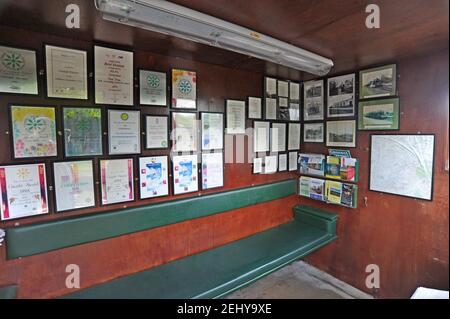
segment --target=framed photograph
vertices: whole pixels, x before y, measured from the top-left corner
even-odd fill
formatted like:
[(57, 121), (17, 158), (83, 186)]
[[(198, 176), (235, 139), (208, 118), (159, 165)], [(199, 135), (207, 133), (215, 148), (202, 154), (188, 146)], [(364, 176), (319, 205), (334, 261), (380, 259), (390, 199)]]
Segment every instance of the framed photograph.
[(32, 106), (10, 105), (11, 127), (12, 137), (13, 155), (14, 159), (19, 159), (43, 157), (57, 157), (56, 113), (55, 107), (39, 106)]
[(177, 152), (193, 151), (197, 151), (197, 114), (192, 112), (172, 112), (172, 130), (171, 134), (172, 144), (172, 151)]
[(356, 147), (356, 120), (347, 120), (345, 121), (327, 121), (327, 125), (326, 129), (327, 135), (326, 142), (326, 146), (339, 147)]
[(393, 96), (397, 95), (397, 78), (396, 65), (394, 64), (363, 70), (359, 72), (360, 84), (359, 95), (360, 93), (360, 99), (367, 99), (372, 98)]
[(165, 149), (169, 147), (169, 120), (168, 116), (162, 115), (145, 115), (146, 135), (146, 149)]
[(263, 173), (263, 158), (255, 158), (253, 159), (252, 172), (254, 174), (259, 174)]
[(262, 121), (254, 121), (253, 144), (253, 149), (255, 153), (262, 152), (268, 152), (270, 149), (270, 122)]
[(141, 154), (141, 140), (140, 117), (140, 111), (109, 109), (108, 114), (109, 155), (132, 154)]
[(276, 120), (277, 118), (277, 100), (273, 98), (265, 98), (265, 119), (268, 120)]
[(63, 120), (64, 142), (65, 156), (68, 157), (94, 156), (103, 155), (102, 138), (102, 113), (100, 108), (89, 108), (67, 107), (63, 107)]
[(262, 99), (258, 97), (248, 97), (248, 118), (251, 119), (262, 119)]
[(133, 91), (134, 92), (133, 74), (134, 70), (133, 61), (133, 52), (98, 46), (94, 46), (95, 80), (94, 78), (95, 88), (95, 104), (124, 105), (132, 106), (134, 103)]
[(358, 130), (399, 130), (399, 124), (400, 113), (399, 102), (399, 98), (393, 98), (389, 99), (380, 99), (369, 101), (359, 101), (358, 120)]
[(172, 69), (172, 108), (191, 109), (197, 109), (196, 100), (196, 72), (192, 71), (176, 69)]
[(289, 121), (300, 121), (300, 104), (298, 103), (292, 103), (292, 101), (289, 105)]
[(140, 198), (143, 199), (151, 198), (169, 195), (169, 188), (168, 165), (168, 156), (154, 156), (152, 157), (143, 157), (139, 158), (139, 171), (140, 177), (139, 181), (140, 193)]
[(282, 152), (286, 151), (286, 123), (272, 123), (271, 134), (271, 152)]
[(277, 81), (278, 89), (278, 95), (279, 97), (283, 97), (288, 98), (289, 96), (289, 82), (287, 81), (279, 80)]
[(355, 114), (355, 74), (354, 73), (330, 78), (328, 78), (327, 93), (327, 117), (353, 117)]
[(37, 164), (14, 165), (4, 166), (0, 166), (0, 198), (1, 204), (0, 206), (1, 220), (7, 220), (49, 213), (46, 174), (46, 170), (44, 162)]
[(94, 180), (93, 164), (92, 160), (85, 160), (81, 161), (61, 162), (53, 162), (54, 184), (56, 203), (56, 211), (59, 212), (73, 210), (90, 207), (94, 207), (96, 205), (95, 201)]
[(0, 66), (0, 92), (5, 93), (27, 94), (34, 95), (38, 95), (37, 67), (36, 62), (36, 51), (3, 46), (0, 46), (0, 57), (1, 61)]
[(265, 97), (276, 98), (277, 96), (277, 80), (276, 78), (268, 77), (264, 77), (264, 87)]
[(167, 107), (167, 75), (165, 72), (161, 72), (146, 70), (139, 70), (139, 103), (142, 105), (147, 105), (156, 106)]
[(182, 194), (192, 192), (198, 191), (198, 160), (197, 155), (187, 155), (173, 156), (172, 160), (173, 162), (172, 166), (173, 174), (173, 187), (174, 195)]
[(246, 124), (246, 108), (245, 101), (226, 99), (226, 134), (245, 134)]
[(296, 171), (298, 168), (298, 152), (294, 151), (295, 152), (289, 152), (288, 157), (288, 170), (291, 171)]
[(303, 141), (306, 143), (323, 143), (324, 141), (324, 123), (305, 123), (304, 126), (304, 130)]
[(47, 96), (50, 98), (56, 98), (77, 99), (86, 100), (88, 99), (87, 56), (87, 52), (82, 50), (78, 50), (54, 46), (49, 45), (45, 45), (46, 62)]
[(371, 138), (370, 169), (370, 173), (369, 190), (432, 201), (433, 193), (433, 175), (434, 159), (435, 135), (381, 135), (373, 134)]
[(222, 152), (216, 152), (212, 153), (202, 153), (202, 163), (201, 170), (202, 176), (201, 174), (202, 180), (202, 189), (206, 190), (208, 189), (219, 188), (224, 186), (224, 165), (223, 161), (224, 157)]
[(134, 182), (133, 163), (133, 159), (129, 158), (130, 159), (106, 159), (100, 160), (101, 179), (102, 201), (102, 205), (125, 202), (134, 201)]
[(316, 80), (314, 81), (309, 81), (304, 83), (304, 121), (323, 120), (324, 118), (324, 80)]
[(289, 151), (294, 150), (298, 150), (300, 149), (301, 129), (301, 124), (299, 123), (289, 123), (288, 126), (288, 149)]
[(201, 149), (206, 150), (223, 149), (224, 137), (224, 126), (223, 113), (201, 112), (201, 122), (202, 136)]
[(280, 172), (287, 171), (288, 159), (288, 155), (285, 153), (281, 154), (279, 154), (278, 159), (278, 171)]
[(270, 174), (275, 173), (277, 172), (278, 162), (277, 164), (278, 158), (277, 154), (272, 156), (266, 156), (264, 162), (264, 174)]

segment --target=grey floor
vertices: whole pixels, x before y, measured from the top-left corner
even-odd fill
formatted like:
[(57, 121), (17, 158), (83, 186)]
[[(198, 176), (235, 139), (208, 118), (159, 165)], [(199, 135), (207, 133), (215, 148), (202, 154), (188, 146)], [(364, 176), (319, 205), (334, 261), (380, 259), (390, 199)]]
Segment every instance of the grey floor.
[(369, 299), (373, 297), (333, 277), (302, 261), (297, 261), (231, 294), (226, 297), (228, 299)]

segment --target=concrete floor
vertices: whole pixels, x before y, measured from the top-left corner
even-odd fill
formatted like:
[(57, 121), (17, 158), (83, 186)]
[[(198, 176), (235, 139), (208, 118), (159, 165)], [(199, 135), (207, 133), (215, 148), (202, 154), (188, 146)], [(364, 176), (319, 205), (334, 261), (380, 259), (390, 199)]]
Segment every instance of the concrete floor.
[(226, 297), (228, 299), (371, 299), (371, 296), (361, 291), (302, 261), (297, 261), (259, 280), (254, 283), (231, 294)]

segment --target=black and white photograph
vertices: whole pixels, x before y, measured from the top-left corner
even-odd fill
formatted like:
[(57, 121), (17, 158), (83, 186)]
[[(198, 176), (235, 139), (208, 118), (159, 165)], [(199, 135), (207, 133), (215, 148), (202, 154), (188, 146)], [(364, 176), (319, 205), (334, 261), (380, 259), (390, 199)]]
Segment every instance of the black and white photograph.
[(364, 99), (380, 97), (393, 96), (397, 95), (396, 80), (396, 67), (395, 63), (390, 65), (368, 69), (360, 71), (360, 99)]
[(324, 120), (324, 103), (323, 80), (319, 80), (317, 81), (310, 81), (304, 83), (304, 121), (320, 120)]
[(304, 142), (313, 143), (323, 143), (324, 141), (324, 123), (305, 123), (304, 126)]
[(355, 115), (355, 75), (353, 72), (352, 74), (344, 75), (331, 78), (328, 79), (327, 94), (327, 117), (350, 117)]
[(326, 130), (327, 131), (326, 146), (339, 147), (356, 147), (356, 120), (347, 120), (345, 121), (327, 121)]

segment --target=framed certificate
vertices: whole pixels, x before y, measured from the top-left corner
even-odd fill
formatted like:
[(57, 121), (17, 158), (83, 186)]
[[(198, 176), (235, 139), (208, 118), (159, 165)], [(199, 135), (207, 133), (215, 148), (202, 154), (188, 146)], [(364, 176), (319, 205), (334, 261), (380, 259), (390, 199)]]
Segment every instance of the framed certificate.
[(59, 162), (53, 163), (55, 196), (56, 198), (56, 208), (57, 212), (86, 208), (95, 206), (95, 200), (94, 181), (93, 164), (92, 160), (85, 160), (83, 161)]
[(269, 174), (276, 173), (277, 171), (278, 162), (277, 164), (278, 157), (277, 154), (272, 156), (266, 156), (264, 162), (264, 172), (265, 174)]
[(133, 163), (133, 159), (108, 159), (100, 160), (101, 179), (102, 203), (104, 205), (123, 202), (134, 201), (134, 182)]
[(286, 123), (272, 123), (271, 136), (271, 152), (282, 152), (286, 151)]
[(155, 156), (153, 157), (143, 157), (139, 158), (140, 190), (140, 198), (143, 199), (164, 196), (169, 195), (168, 161), (168, 156)]
[(134, 89), (133, 80), (133, 52), (120, 50), (98, 46), (94, 46), (95, 78), (95, 103), (100, 104), (123, 105), (127, 105), (132, 106), (134, 103), (133, 93)]
[(173, 156), (172, 160), (173, 162), (172, 166), (173, 174), (173, 190), (175, 195), (187, 193), (194, 192), (198, 190), (198, 162), (197, 155), (182, 155), (180, 156)]
[(0, 92), (5, 93), (12, 93), (37, 95), (38, 93), (37, 68), (36, 63), (36, 51), (9, 47), (4, 46), (0, 46)]
[(140, 123), (140, 111), (117, 110), (109, 109), (108, 114), (109, 155), (130, 154), (138, 154), (141, 152)]
[(252, 173), (255, 174), (261, 174), (263, 171), (263, 158), (254, 158), (253, 161)]
[(245, 134), (246, 124), (245, 119), (246, 121), (246, 112), (245, 107), (246, 109), (245, 101), (237, 100), (232, 100), (228, 99), (226, 102), (226, 134)]
[(68, 157), (95, 156), (103, 154), (102, 139), (102, 113), (100, 108), (89, 108), (63, 107), (63, 120), (64, 142), (65, 156)]
[(299, 103), (300, 101), (300, 84), (296, 82), (289, 82), (289, 98), (291, 103)]
[(223, 113), (218, 113), (202, 112), (201, 115), (202, 142), (202, 150), (206, 150), (223, 149), (224, 133), (223, 135), (224, 130)]
[(262, 119), (262, 99), (258, 97), (248, 97), (248, 118), (251, 119)]
[(283, 97), (288, 98), (289, 96), (289, 82), (287, 81), (277, 80), (278, 90), (278, 95), (279, 97)]
[(201, 169), (202, 185), (202, 189), (206, 190), (207, 189), (218, 188), (224, 186), (224, 175), (223, 152), (218, 152), (216, 153), (202, 153), (202, 164)]
[(167, 105), (167, 74), (163, 72), (159, 72), (146, 70), (139, 70), (139, 96), (140, 104), (143, 105), (161, 106), (166, 107)]
[(276, 98), (277, 94), (277, 79), (270, 77), (264, 77), (264, 87), (265, 97), (267, 97)]
[(289, 123), (288, 126), (288, 150), (299, 150), (300, 148), (301, 123)]
[(171, 134), (172, 144), (172, 151), (177, 152), (193, 151), (197, 151), (197, 114), (192, 112), (172, 112), (172, 130)]
[(320, 120), (324, 120), (324, 89), (323, 80), (317, 80), (313, 81), (309, 81), (304, 83), (304, 118), (303, 116), (304, 121)]
[(278, 171), (280, 172), (287, 171), (287, 160), (288, 162), (287, 154), (285, 153), (281, 154), (279, 154), (278, 159)]
[(266, 98), (265, 101), (265, 119), (268, 120), (276, 120), (277, 118), (277, 99), (271, 98)]
[(295, 152), (289, 152), (288, 157), (288, 170), (291, 171), (296, 171), (298, 168), (298, 152), (294, 151)]
[(253, 144), (253, 149), (255, 153), (260, 152), (268, 152), (270, 148), (270, 122), (262, 121), (254, 121)]
[(7, 220), (49, 213), (46, 174), (45, 164), (41, 163), (38, 164), (13, 165), (7, 166), (0, 166), (0, 198), (1, 204), (0, 206), (1, 220)]
[(17, 159), (43, 157), (57, 157), (56, 121), (56, 111), (54, 107), (38, 106), (28, 106), (10, 105), (11, 126), (13, 151), (13, 157)]
[(49, 45), (45, 45), (47, 86), (47, 96), (51, 98), (63, 98), (88, 100), (87, 64), (87, 51), (71, 49)]
[(171, 102), (173, 108), (192, 109), (197, 109), (196, 100), (196, 84), (197, 80), (196, 76), (196, 72), (192, 71), (176, 69), (172, 69), (172, 104)]
[(145, 115), (146, 131), (146, 149), (165, 149), (169, 147), (169, 136), (168, 127), (169, 123), (168, 116), (160, 115)]

